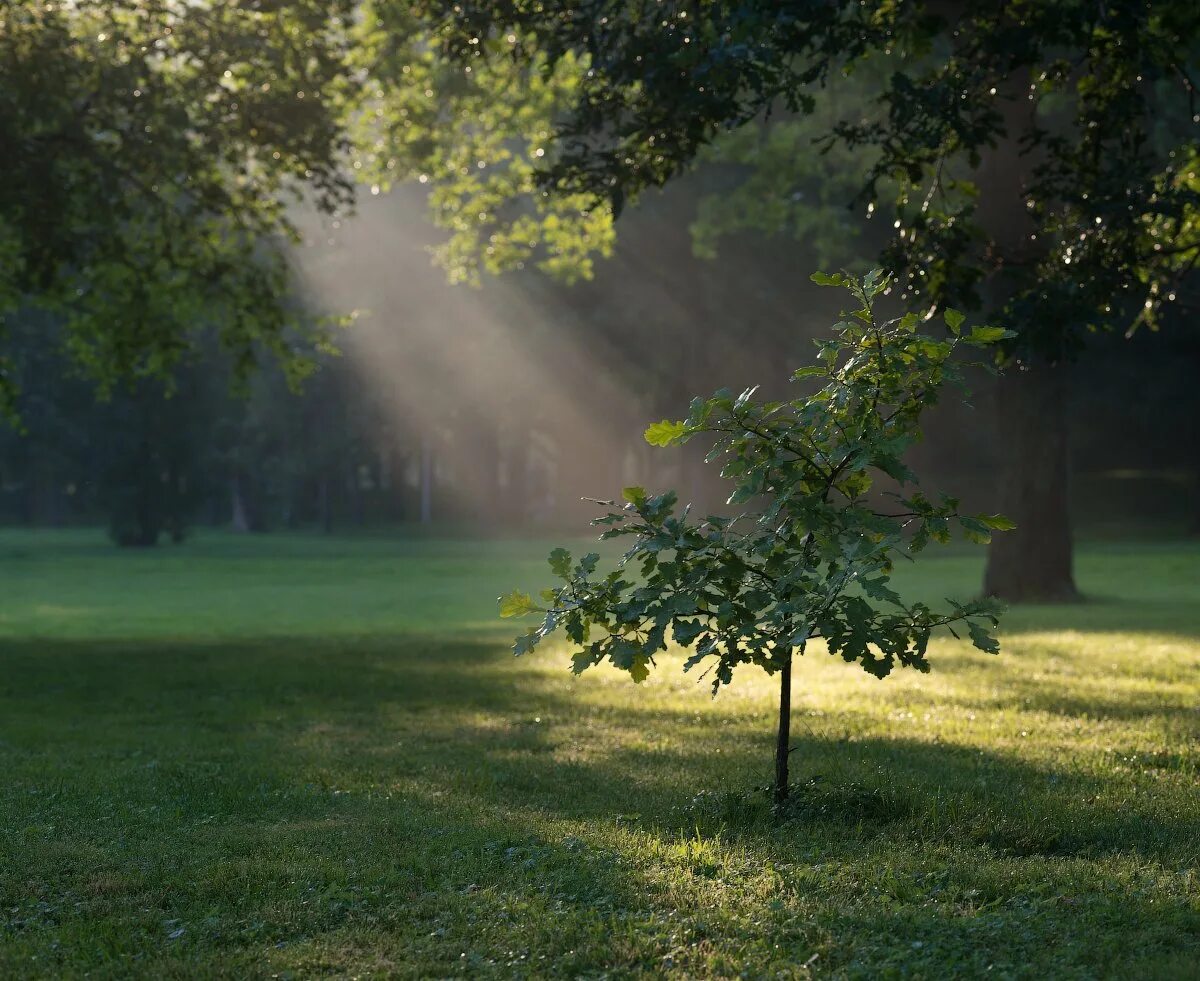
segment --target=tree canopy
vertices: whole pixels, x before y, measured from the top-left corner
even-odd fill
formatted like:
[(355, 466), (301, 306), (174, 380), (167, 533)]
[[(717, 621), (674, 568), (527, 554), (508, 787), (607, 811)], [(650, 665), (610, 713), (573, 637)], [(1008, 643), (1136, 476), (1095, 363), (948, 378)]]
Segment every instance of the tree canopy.
[[(123, 376), (162, 375), (193, 345), (199, 327), (211, 326), (245, 370), (263, 347), (302, 371), (302, 348), (289, 328), (301, 324), (288, 300), (287, 263), (281, 245), (295, 236), (287, 203), (303, 194), (327, 212), (350, 205), (353, 189), (343, 170), (347, 144), (341, 109), (356, 84), (347, 69), (348, 26), (356, 5), (350, 0), (197, 4), (167, 0), (85, 0), (60, 4), (18, 0), (0, 9), (0, 141), (5, 147), (5, 178), (0, 188), (0, 317), (27, 303), (54, 310), (70, 324), (65, 340), (75, 360), (105, 386)], [(14, 386), (0, 358), (0, 400), (11, 410)]]
[[(480, 39), (517, 30), (512, 57), (559, 63), (566, 58), (587, 65), (540, 177), (544, 187), (607, 198), (618, 212), (628, 198), (677, 175), (723, 134), (767, 113), (811, 114), (854, 73), (874, 72), (868, 108), (857, 98), (822, 131), (803, 133), (819, 149), (840, 145), (862, 154), (866, 181), (857, 198), (862, 209), (889, 198), (896, 206), (895, 234), (886, 255), (909, 291), (933, 304), (974, 300), (984, 279), (1002, 267), (1015, 281), (1005, 295), (1018, 305), (1036, 305), (1046, 330), (1023, 330), (1021, 343), (1056, 354), (1085, 327), (1153, 309), (1170, 296), (1172, 282), (1200, 256), (1195, 89), (1200, 13), (1190, 2), (1102, 5), (1036, 0), (996, 7), (925, 2), (808, 4), (739, 0), (652, 3), (482, 2), (426, 0), (424, 6), (443, 17), (441, 37), (447, 48), (473, 63), (484, 56)], [(1007, 145), (1022, 179), (1027, 216), (1003, 223), (1020, 226), (1019, 242), (1008, 243), (979, 191), (998, 149)]]

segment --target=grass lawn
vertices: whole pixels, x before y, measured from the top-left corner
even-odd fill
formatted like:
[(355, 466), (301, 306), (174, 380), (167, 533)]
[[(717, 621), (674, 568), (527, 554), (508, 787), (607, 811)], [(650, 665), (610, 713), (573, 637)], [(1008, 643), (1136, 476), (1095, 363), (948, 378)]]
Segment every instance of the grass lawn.
[[(770, 781), (774, 709), (770, 681), (747, 670), (715, 701), (669, 657), (640, 689), (611, 671), (571, 677), (565, 648), (514, 662), (492, 600), (502, 589), (542, 585), (544, 544), (203, 536), (182, 547), (121, 554), (94, 532), (0, 532), (0, 977), (308, 977), (585, 976), (1200, 978), (1200, 543), (1094, 544), (1080, 550), (1078, 577), (1089, 603), (1019, 609), (1007, 618), (998, 659), (947, 640), (933, 646), (933, 674), (901, 673), (882, 683), (812, 650), (797, 667), (794, 772), (801, 782), (802, 818), (779, 825), (755, 789)], [(978, 557), (930, 557), (903, 581), (911, 594), (967, 595), (979, 581)]]

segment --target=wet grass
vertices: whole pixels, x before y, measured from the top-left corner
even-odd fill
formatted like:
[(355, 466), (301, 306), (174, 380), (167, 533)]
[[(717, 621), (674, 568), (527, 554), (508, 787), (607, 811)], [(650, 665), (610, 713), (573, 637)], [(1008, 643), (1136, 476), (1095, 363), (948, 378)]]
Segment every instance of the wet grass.
[[(796, 672), (795, 816), (777, 823), (758, 788), (770, 780), (773, 708), (769, 680), (747, 673), (715, 701), (669, 658), (641, 689), (611, 672), (572, 678), (565, 649), (514, 662), (491, 612), (499, 590), (541, 582), (540, 543), (204, 537), (177, 550), (118, 554), (93, 533), (0, 533), (0, 977), (585, 976), (1195, 978), (1200, 957), (1200, 545), (1107, 543), (1082, 549), (1079, 577), (1089, 603), (1017, 610), (1008, 618), (998, 659), (946, 641), (934, 649), (932, 675), (901, 674), (883, 683), (811, 652)], [(978, 582), (978, 559), (952, 554), (907, 572), (911, 594), (962, 595)]]

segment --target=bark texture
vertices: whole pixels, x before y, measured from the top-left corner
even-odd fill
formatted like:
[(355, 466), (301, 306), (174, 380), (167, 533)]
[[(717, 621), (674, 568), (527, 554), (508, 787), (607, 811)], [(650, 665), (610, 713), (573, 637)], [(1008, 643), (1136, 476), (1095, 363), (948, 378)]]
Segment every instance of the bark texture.
[(1067, 367), (1040, 362), (1028, 367), (1011, 366), (997, 383), (998, 435), (1001, 442), (1002, 464), (998, 509), (1017, 524), (1016, 530), (996, 534), (989, 550), (984, 586), (985, 593), (1013, 602), (1048, 602), (1078, 599), (1073, 573), (1069, 467), (1069, 445), (1066, 407)]

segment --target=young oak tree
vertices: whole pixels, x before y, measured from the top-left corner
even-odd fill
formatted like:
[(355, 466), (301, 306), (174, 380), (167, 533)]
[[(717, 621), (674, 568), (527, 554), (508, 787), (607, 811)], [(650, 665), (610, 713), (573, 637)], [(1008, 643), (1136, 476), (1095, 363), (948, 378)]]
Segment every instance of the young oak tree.
[(778, 808), (787, 802), (792, 660), (813, 641), (882, 679), (898, 664), (927, 672), (926, 648), (935, 629), (964, 627), (976, 647), (993, 654), (1000, 649), (992, 634), (1001, 607), (993, 600), (947, 601), (944, 610), (905, 601), (888, 585), (896, 559), (921, 551), (930, 541), (948, 542), (955, 522), (973, 542), (987, 543), (993, 530), (1008, 530), (1013, 524), (999, 515), (962, 515), (956, 498), (924, 494), (902, 459), (907, 448), (921, 437), (920, 419), (947, 383), (961, 385), (960, 348), (986, 349), (1010, 336), (1002, 327), (976, 327), (964, 333), (962, 313), (947, 308), (945, 340), (919, 333), (916, 313), (881, 321), (874, 308), (891, 280), (878, 269), (862, 277), (814, 274), (817, 284), (847, 287), (859, 307), (837, 324), (835, 338), (820, 343), (817, 363), (794, 372), (793, 381), (819, 380), (817, 391), (787, 401), (759, 402), (750, 388), (735, 398), (727, 389), (693, 402), (687, 419), (654, 423), (644, 434), (651, 445), (668, 446), (699, 437), (712, 441), (708, 461), (724, 460), (721, 474), (734, 485), (728, 504), (748, 508), (735, 516), (690, 517), (690, 505), (677, 513), (674, 491), (652, 496), (639, 486), (624, 489), (624, 506), (595, 519), (604, 539), (628, 536), (633, 540), (615, 570), (598, 576), (596, 552), (575, 562), (567, 549), (554, 549), (548, 562), (562, 584), (542, 591), (543, 606), (518, 590), (500, 598), (501, 617), (541, 614), (541, 623), (515, 641), (514, 654), (523, 656), (560, 628), (580, 648), (573, 661), (576, 673), (607, 660), (640, 683), (670, 640), (692, 650), (685, 671), (707, 662), (714, 695), (740, 664), (754, 664), (779, 677), (780, 694), (773, 797)]

